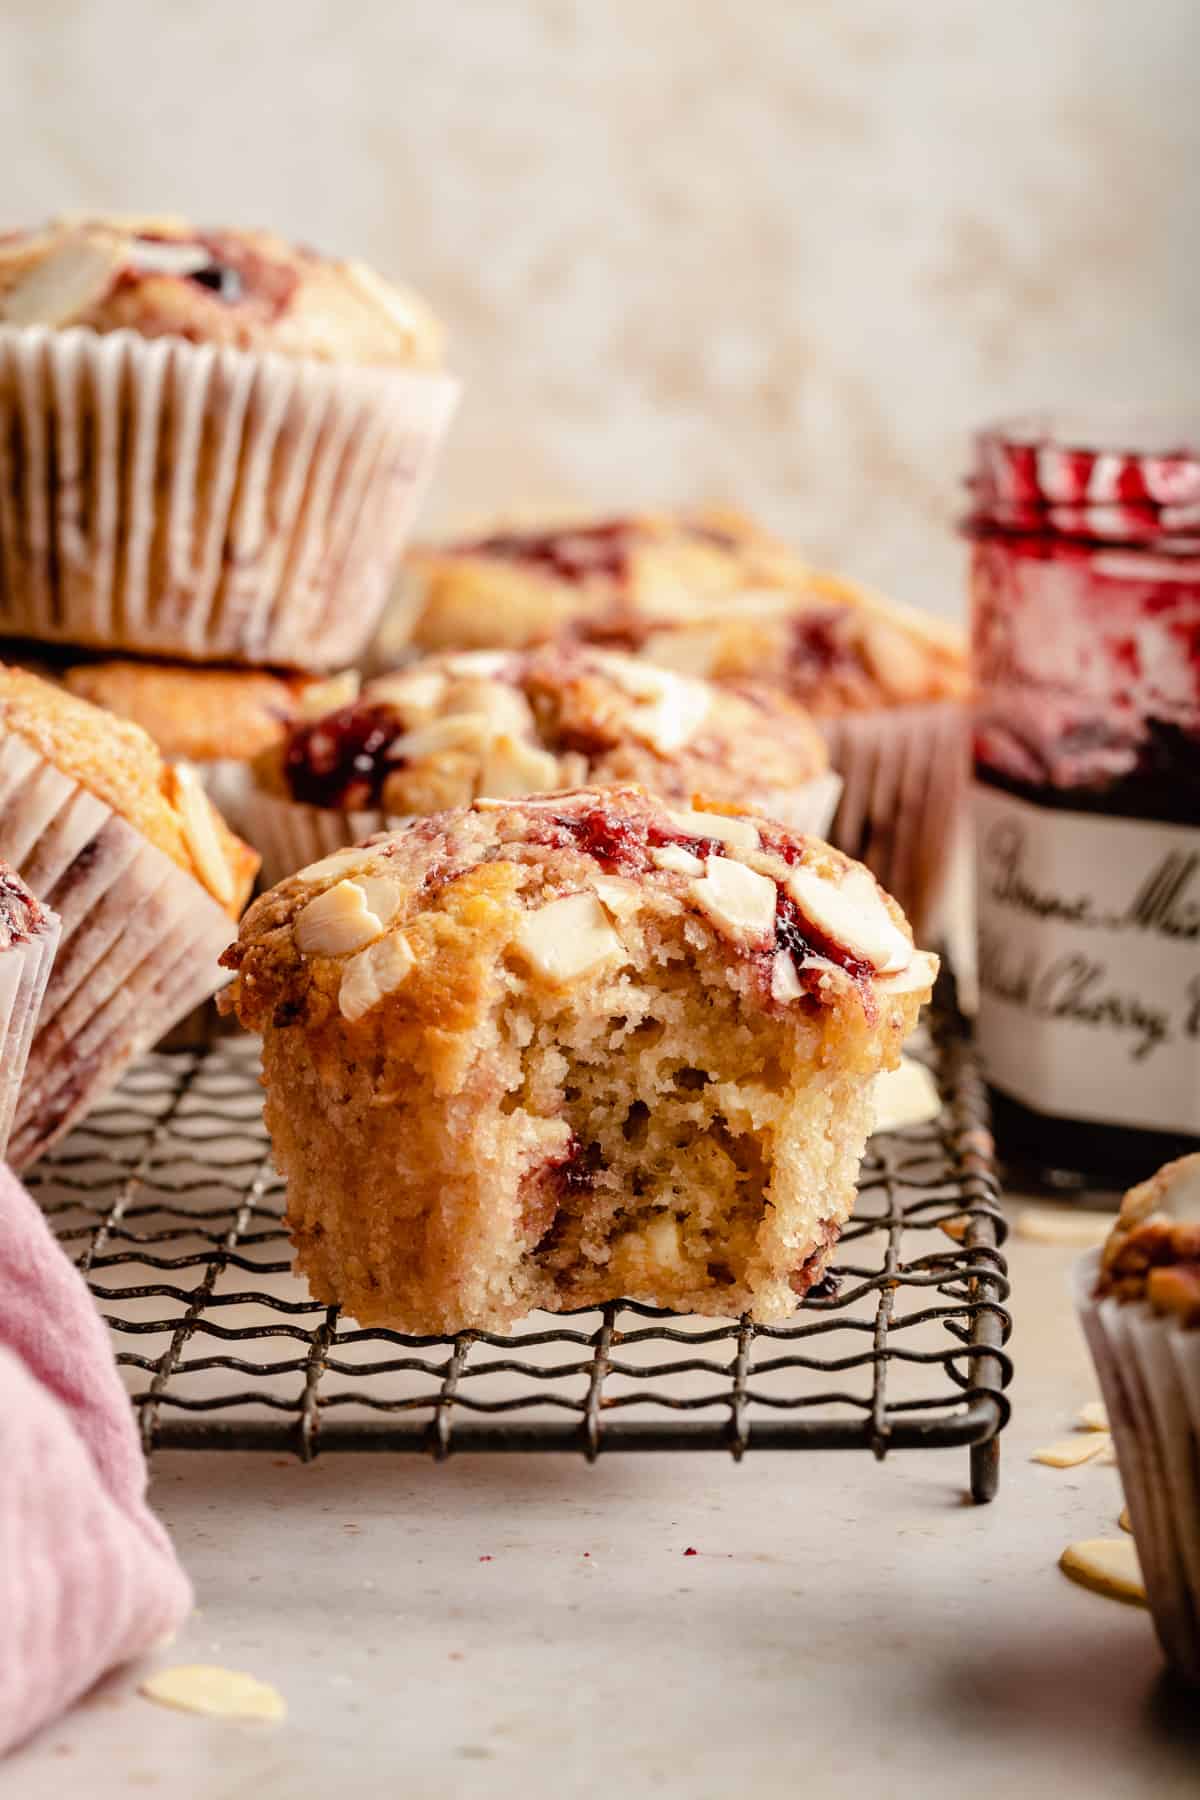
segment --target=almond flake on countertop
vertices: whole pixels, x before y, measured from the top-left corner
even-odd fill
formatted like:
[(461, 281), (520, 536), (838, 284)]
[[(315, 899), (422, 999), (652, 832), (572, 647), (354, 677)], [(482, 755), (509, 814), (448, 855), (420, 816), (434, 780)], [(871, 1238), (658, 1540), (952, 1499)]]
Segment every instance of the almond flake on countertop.
[(896, 1069), (881, 1071), (874, 1079), (875, 1132), (892, 1131), (933, 1121), (940, 1116), (941, 1101), (935, 1080), (924, 1064), (904, 1054)]
[(1128, 1505), (1124, 1505), (1118, 1519), (1119, 1528), (1128, 1533), (1132, 1533), (1133, 1529), (1130, 1513)]
[(1032, 1206), (1026, 1206), (1017, 1216), (1014, 1227), (1016, 1235), (1046, 1245), (1075, 1248), (1096, 1247), (1104, 1243), (1115, 1221), (1115, 1214)]
[(1084, 1405), (1077, 1416), (1076, 1425), (1080, 1430), (1107, 1432), (1109, 1428), (1109, 1421), (1106, 1408), (1102, 1401), (1093, 1401)]
[(1100, 1594), (1134, 1604), (1146, 1604), (1146, 1594), (1135, 1546), (1128, 1541), (1095, 1538), (1072, 1544), (1062, 1553), (1059, 1566), (1068, 1577)]
[(1089, 1432), (1059, 1442), (1034, 1452), (1031, 1458), (1034, 1462), (1061, 1469), (1074, 1467), (1099, 1457), (1110, 1442), (1107, 1433)]
[(250, 1719), (277, 1722), (286, 1718), (286, 1702), (277, 1689), (247, 1673), (212, 1665), (184, 1665), (158, 1671), (140, 1684), (139, 1691), (143, 1696), (165, 1706), (212, 1717)]

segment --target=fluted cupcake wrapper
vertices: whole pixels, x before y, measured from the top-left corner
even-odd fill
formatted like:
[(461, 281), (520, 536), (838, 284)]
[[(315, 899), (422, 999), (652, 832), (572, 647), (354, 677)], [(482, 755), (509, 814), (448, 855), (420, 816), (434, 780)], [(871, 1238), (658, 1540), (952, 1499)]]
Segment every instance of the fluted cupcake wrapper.
[(252, 786), (245, 799), (241, 814), (243, 834), (262, 857), (260, 880), (263, 889), (274, 886), (288, 876), (334, 852), (382, 831), (399, 828), (408, 822), (408, 817), (389, 815), (380, 810), (342, 810), (304, 805)]
[(1106, 1405), (1147, 1596), (1163, 1651), (1175, 1670), (1200, 1686), (1200, 1334), (1156, 1313), (1146, 1304), (1094, 1299), (1101, 1253), (1093, 1251), (1077, 1263), (1073, 1278), (1075, 1303)]
[(0, 1161), (4, 1160), (9, 1135), (41, 1006), (60, 938), (61, 924), (48, 910), (35, 935), (0, 952)]
[(955, 848), (964, 825), (967, 766), (966, 710), (960, 703), (940, 702), (916, 706), (900, 706), (867, 713), (818, 719), (833, 767), (842, 777), (842, 794), (828, 835), (835, 846), (866, 864), (904, 909), (919, 942), (935, 933)]
[(127, 1064), (224, 983), (218, 959), (235, 934), (234, 923), (204, 888), (112, 809), (40, 756), (18, 734), (0, 734), (0, 855), (15, 868), (41, 902), (59, 914), (63, 933), (31, 1044), (9, 1143), (9, 1159), (23, 1168), (82, 1116), (117, 1079)]
[[(267, 888), (319, 859), (382, 831), (396, 829), (408, 823), (411, 816), (390, 815), (380, 810), (344, 811), (299, 803), (251, 786), (237, 813), (239, 832), (262, 856), (261, 883)], [(826, 831), (840, 791), (840, 778), (827, 774), (792, 789), (774, 791), (761, 810), (794, 830), (820, 836)]]
[(324, 669), (355, 662), (375, 628), (459, 390), (452, 378), (413, 371), (343, 366), (139, 335), (0, 326), (0, 635), (184, 658)]

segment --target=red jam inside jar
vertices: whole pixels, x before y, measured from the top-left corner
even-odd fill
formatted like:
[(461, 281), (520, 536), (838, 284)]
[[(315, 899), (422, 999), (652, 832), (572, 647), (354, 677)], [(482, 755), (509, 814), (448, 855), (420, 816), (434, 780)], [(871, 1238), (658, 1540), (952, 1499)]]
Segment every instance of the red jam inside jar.
[(1200, 1141), (1200, 433), (1089, 430), (1038, 419), (984, 432), (977, 439), (970, 514), (976, 851), (980, 952), (979, 1040), (992, 1088), (999, 1147), (1020, 1175), (1052, 1187), (1121, 1189)]

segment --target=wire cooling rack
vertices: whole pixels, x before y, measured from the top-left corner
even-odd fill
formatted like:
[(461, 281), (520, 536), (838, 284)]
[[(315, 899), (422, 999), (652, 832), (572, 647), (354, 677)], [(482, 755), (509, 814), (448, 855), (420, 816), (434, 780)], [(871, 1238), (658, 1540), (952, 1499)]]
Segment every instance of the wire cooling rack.
[(449, 1340), (359, 1327), (312, 1299), (290, 1270), (281, 1184), (270, 1163), (253, 1045), (152, 1055), (29, 1176), (59, 1237), (84, 1273), (114, 1335), (146, 1447), (290, 1450), (306, 1460), (323, 1450), (528, 1451), (581, 1449), (588, 1458), (614, 1450), (867, 1448), (880, 1458), (893, 1449), (970, 1446), (972, 1496), (990, 1500), (998, 1482), (998, 1434), (1008, 1417), (1007, 1276), (986, 1097), (966, 1029), (945, 987), (932, 1011), (923, 1055), (936, 1073), (944, 1105), (938, 1122), (871, 1139), (862, 1170), (859, 1200), (831, 1278), (783, 1326), (674, 1316), (631, 1301), (564, 1316), (538, 1315), (510, 1335), (466, 1331)]

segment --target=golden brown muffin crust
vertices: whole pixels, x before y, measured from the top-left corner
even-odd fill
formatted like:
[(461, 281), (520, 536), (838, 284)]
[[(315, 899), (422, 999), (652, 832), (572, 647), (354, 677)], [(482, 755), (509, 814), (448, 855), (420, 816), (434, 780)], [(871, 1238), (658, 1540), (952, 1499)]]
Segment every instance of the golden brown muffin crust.
[(741, 811), (706, 816), (669, 807), (640, 790), (603, 788), (522, 800), (483, 800), (324, 858), (258, 901), (224, 960), (239, 972), (230, 997), (245, 1024), (263, 1030), (266, 1114), (279, 1166), (288, 1179), (288, 1225), (314, 1293), (363, 1319), (417, 1332), (505, 1328), (534, 1305), (560, 1310), (627, 1296), (656, 1305), (779, 1320), (822, 1274), (852, 1202), (875, 1074), (896, 1062), (937, 967), (914, 948), (901, 914), (862, 868), (817, 841)]
[(444, 332), (419, 296), (387, 282), (360, 261), (331, 258), (265, 231), (198, 227), (179, 217), (131, 218), (98, 215), (57, 219), (42, 227), (0, 238), (0, 324), (86, 327), (101, 333), (127, 329), (146, 337), (178, 337), (196, 343), (348, 363), (433, 368), (441, 363)]
[(395, 816), (434, 812), (488, 795), (542, 792), (573, 786), (636, 783), (674, 800), (748, 803), (785, 814), (797, 791), (829, 769), (824, 740), (805, 712), (776, 690), (741, 693), (652, 668), (636, 657), (591, 646), (563, 643), (527, 653), (466, 653), (427, 658), (404, 671), (367, 683), (354, 705), (294, 728), (287, 745), (269, 750), (256, 766), (264, 788), (301, 802), (349, 811), (374, 808)]
[(283, 741), (291, 724), (350, 701), (358, 685), (354, 676), (314, 677), (261, 670), (238, 670), (125, 660), (109, 660), (66, 668), (61, 680), (69, 692), (142, 727), (167, 758), (205, 762), (227, 758), (249, 760)]
[(167, 763), (150, 737), (140, 727), (116, 717), (22, 669), (0, 664), (0, 732), (14, 731), (39, 755), (111, 808), (201, 884), (236, 918), (248, 897), (259, 863), (258, 855), (231, 832), (195, 780)]
[(410, 554), (409, 567), (417, 595), (413, 640), (420, 648), (523, 647), (566, 635), (635, 650), (671, 668), (725, 682), (768, 681), (785, 689), (817, 713), (837, 714), (877, 706), (963, 698), (968, 690), (965, 643), (958, 628), (809, 564), (743, 515), (729, 509), (709, 508), (675, 514), (650, 513), (505, 529)]

